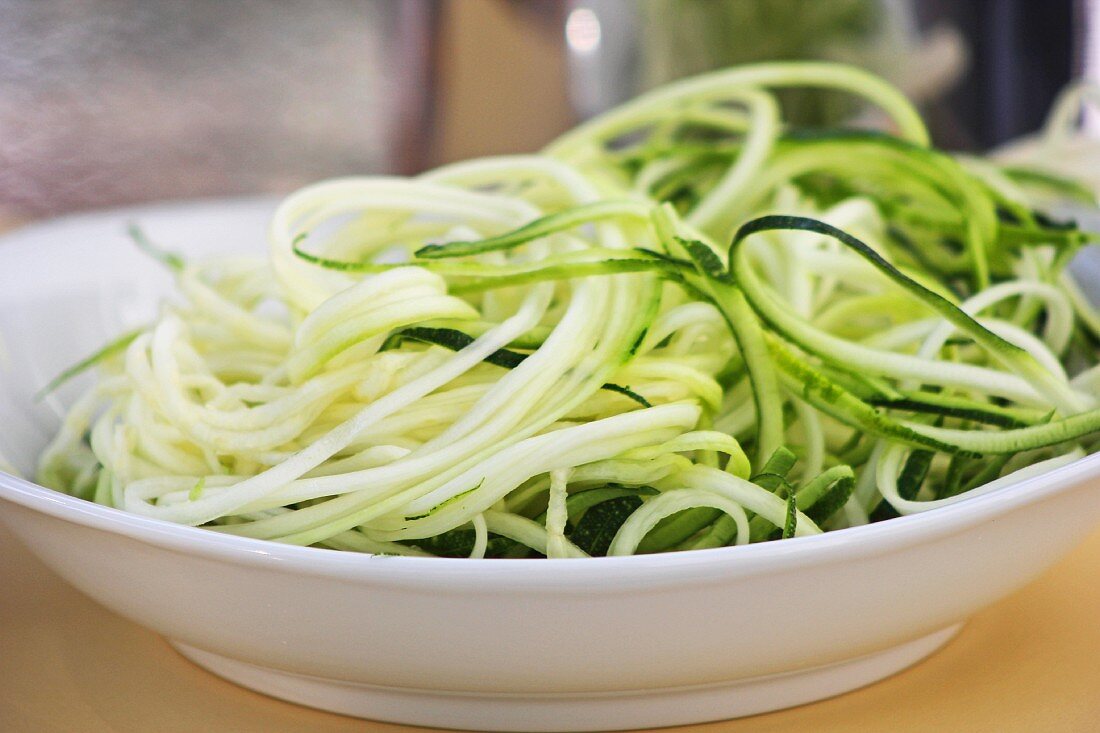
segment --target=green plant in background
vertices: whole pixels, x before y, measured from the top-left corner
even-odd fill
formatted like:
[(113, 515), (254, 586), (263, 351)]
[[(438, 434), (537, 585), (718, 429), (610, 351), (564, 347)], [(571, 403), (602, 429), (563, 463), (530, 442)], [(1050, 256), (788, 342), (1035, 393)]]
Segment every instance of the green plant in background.
[[(642, 44), (640, 82), (646, 90), (674, 79), (732, 65), (771, 60), (824, 60), (852, 63), (897, 82), (903, 55), (911, 44), (906, 34), (906, 5), (875, 0), (649, 0), (640, 4)], [(834, 125), (859, 110), (854, 99), (816, 90), (787, 90), (778, 95), (788, 118), (796, 124), (812, 126)]]

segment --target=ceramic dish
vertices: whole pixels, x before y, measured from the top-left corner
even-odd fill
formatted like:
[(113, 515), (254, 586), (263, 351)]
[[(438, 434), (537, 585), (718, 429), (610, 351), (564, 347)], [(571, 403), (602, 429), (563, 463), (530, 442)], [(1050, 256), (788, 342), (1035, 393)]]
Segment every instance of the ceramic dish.
[[(462, 560), (368, 556), (243, 539), (135, 516), (47, 490), (12, 474), (0, 472), (0, 516), (29, 548), (70, 583), (115, 612), (164, 635), (181, 653), (216, 674), (267, 694), (319, 708), (386, 721), (452, 728), (525, 731), (621, 729), (693, 723), (758, 713), (828, 697), (868, 684), (914, 663), (946, 643), (970, 615), (1035, 578), (1081, 540), (1100, 518), (1100, 455), (1094, 455), (1045, 475), (929, 512), (849, 530), (773, 543), (685, 553), (574, 560)], [(0, 451), (14, 471), (30, 476), (36, 456), (57, 426), (57, 404), (33, 402), (33, 394), (48, 378), (116, 333), (147, 319), (170, 284), (158, 268), (133, 250), (124, 235), (125, 222), (137, 219), (160, 242), (189, 253), (261, 249), (270, 201), (201, 203), (79, 216), (21, 230), (0, 243)], [(72, 384), (57, 397), (62, 403), (79, 388)]]

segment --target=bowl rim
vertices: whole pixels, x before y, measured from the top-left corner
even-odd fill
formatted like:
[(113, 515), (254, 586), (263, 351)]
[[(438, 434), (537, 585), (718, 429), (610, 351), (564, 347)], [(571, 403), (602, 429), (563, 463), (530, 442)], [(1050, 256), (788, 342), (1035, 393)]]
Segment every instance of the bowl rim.
[(0, 508), (6, 501), (61, 520), (185, 554), (250, 566), (404, 587), (493, 590), (540, 589), (592, 591), (594, 583), (607, 590), (627, 590), (659, 583), (663, 586), (713, 582), (718, 577), (740, 577), (798, 569), (893, 552), (970, 529), (1090, 481), (1100, 482), (1100, 453), (1094, 453), (1040, 475), (1028, 477), (997, 490), (940, 507), (871, 524), (777, 541), (699, 550), (612, 557), (571, 558), (479, 559), (376, 555), (288, 544), (221, 533), (140, 515), (76, 498), (0, 470)]
[[(482, 590), (512, 591), (516, 588), (591, 591), (596, 587), (607, 590), (627, 590), (660, 582), (664, 587), (711, 582), (717, 577), (737, 577), (776, 572), (892, 552), (966, 530), (1091, 480), (1100, 482), (1100, 452), (1036, 476), (1028, 477), (989, 493), (967, 497), (955, 503), (877, 523), (774, 542), (699, 550), (616, 557), (561, 559), (479, 559), (371, 555), (229, 535), (134, 514), (61, 493), (0, 470), (0, 510), (6, 501), (66, 522), (103, 531), (176, 552), (250, 566), (408, 587), (464, 590), (476, 586)], [(82, 224), (98, 226), (125, 221), (134, 217), (189, 216), (229, 210), (256, 212), (276, 205), (278, 197), (257, 196), (169, 201), (75, 213), (30, 224), (0, 237), (0, 256), (34, 245), (33, 239)]]

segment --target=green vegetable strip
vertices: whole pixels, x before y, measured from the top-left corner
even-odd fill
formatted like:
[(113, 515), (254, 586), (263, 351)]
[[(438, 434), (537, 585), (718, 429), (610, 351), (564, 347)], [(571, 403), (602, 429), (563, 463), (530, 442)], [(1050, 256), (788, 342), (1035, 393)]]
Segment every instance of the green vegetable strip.
[(1015, 181), (1050, 189), (1061, 195), (1065, 195), (1081, 203), (1092, 205), (1097, 204), (1097, 194), (1088, 187), (1076, 181), (1033, 169), (1011, 166), (1002, 168), (1003, 173)]
[(928, 474), (934, 455), (932, 451), (913, 451), (908, 457), (898, 480), (898, 492), (901, 497), (910, 500), (915, 499)]
[(1024, 427), (1040, 422), (1044, 416), (1037, 411), (1003, 408), (993, 405), (932, 392), (910, 392), (898, 397), (867, 397), (866, 402), (872, 406), (960, 418), (1000, 427)]
[(904, 423), (909, 429), (927, 439), (957, 446), (959, 452), (990, 453), (1015, 453), (1074, 441), (1100, 431), (1100, 408), (1045, 424), (1001, 431), (986, 431), (955, 429)]
[(573, 208), (561, 213), (543, 217), (513, 231), (496, 237), (475, 241), (425, 245), (414, 253), (417, 258), (432, 259), (466, 256), (511, 249), (533, 240), (593, 222), (610, 219), (627, 218), (646, 220), (650, 217), (651, 207), (640, 202), (626, 200), (622, 201), (605, 201)]
[(161, 248), (153, 243), (147, 236), (142, 228), (136, 223), (130, 223), (127, 227), (127, 234), (139, 249), (174, 272), (179, 273), (185, 268), (187, 262), (178, 254)]
[(64, 370), (55, 377), (35, 395), (35, 400), (40, 400), (72, 379), (98, 364), (125, 351), (136, 338), (144, 332), (146, 328), (140, 328), (123, 334), (80, 361)]
[(648, 532), (636, 548), (636, 553), (645, 554), (666, 551), (684, 542), (725, 515), (720, 510), (707, 507), (699, 507), (685, 510), (661, 520), (653, 529)]
[(778, 62), (717, 71), (674, 83), (649, 92), (626, 104), (578, 127), (561, 137), (546, 149), (547, 154), (564, 158), (577, 155), (594, 141), (605, 141), (629, 131), (655, 110), (667, 109), (684, 99), (697, 98), (722, 98), (732, 89), (758, 87), (778, 88), (793, 87), (819, 87), (846, 91), (859, 95), (880, 106), (892, 116), (902, 137), (921, 145), (928, 145), (928, 133), (919, 115), (909, 101), (894, 88), (869, 73), (855, 68), (815, 62)]
[[(600, 503), (613, 499), (624, 497), (633, 497), (657, 494), (656, 490), (648, 487), (631, 488), (610, 486), (601, 488), (591, 489), (570, 495), (567, 500), (567, 507), (569, 520), (574, 523), (580, 520), (588, 509)], [(545, 520), (544, 516), (539, 518), (540, 523)]]
[(785, 446), (779, 446), (770, 456), (762, 468), (760, 473), (752, 479), (756, 484), (761, 482), (757, 479), (761, 476), (776, 476), (780, 478), (785, 478), (792, 469), (797, 461), (797, 456), (789, 449)]
[[(850, 234), (817, 220), (803, 217), (779, 216), (764, 216), (746, 223), (740, 227), (731, 244), (729, 259), (732, 272), (744, 289), (754, 282), (741, 246), (745, 239), (759, 232), (783, 230), (812, 232), (833, 238), (858, 254), (885, 275), (969, 336), (988, 351), (994, 358), (1032, 383), (1056, 406), (1068, 415), (1081, 410), (1080, 401), (1064, 383), (1058, 381), (1026, 351), (994, 334), (940, 295), (926, 288), (903, 274), (871, 248)], [(778, 318), (775, 309), (767, 309), (770, 321), (783, 320), (786, 334), (791, 334), (791, 319)], [(759, 309), (766, 302), (761, 293), (753, 288), (753, 305)]]
[[(742, 292), (731, 283), (717, 254), (707, 245), (696, 240), (688, 240), (673, 236), (674, 241), (687, 252), (701, 275), (697, 287), (706, 292), (722, 314), (736, 342), (752, 383), (757, 425), (756, 444), (757, 459), (761, 464), (781, 446), (783, 439), (782, 399), (759, 324)], [(663, 218), (658, 218), (658, 229), (667, 233), (673, 228), (665, 223), (670, 215), (664, 209)]]
[(793, 491), (788, 494), (787, 501), (786, 517), (782, 534), (783, 539), (794, 538), (797, 526), (797, 514), (798, 516), (796, 495)]
[[(397, 336), (437, 345), (455, 351), (461, 350), (474, 342), (475, 338), (455, 329), (411, 327), (398, 332)], [(529, 355), (505, 349), (501, 349), (485, 357), (485, 362), (508, 369), (513, 369), (522, 363)], [(622, 395), (636, 402), (643, 407), (652, 406), (645, 398), (625, 387), (615, 384), (605, 383), (602, 388)]]
[(889, 418), (873, 407), (860, 400), (805, 362), (799, 359), (775, 337), (768, 335), (767, 344), (776, 363), (786, 377), (785, 382), (789, 388), (822, 411), (847, 424), (877, 436), (894, 440), (907, 445), (930, 448), (943, 452), (954, 453), (966, 450), (949, 441), (939, 440), (933, 436), (917, 431), (915, 427)]

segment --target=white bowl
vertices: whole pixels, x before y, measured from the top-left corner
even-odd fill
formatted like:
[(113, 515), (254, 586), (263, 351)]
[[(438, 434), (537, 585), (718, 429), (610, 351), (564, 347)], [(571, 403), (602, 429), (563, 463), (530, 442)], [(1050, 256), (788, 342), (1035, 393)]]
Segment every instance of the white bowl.
[[(185, 655), (218, 675), (267, 694), (320, 708), (373, 719), (440, 727), (516, 731), (621, 729), (693, 723), (752, 714), (824, 698), (873, 682), (923, 658), (949, 640), (967, 617), (1035, 578), (1082, 539), (1100, 517), (1100, 454), (1043, 475), (942, 509), (855, 529), (774, 543), (676, 554), (573, 560), (460, 560), (368, 556), (249, 540), (138, 517), (53, 492), (0, 472), (0, 515), (33, 552), (69, 582), (108, 608), (167, 637)], [(168, 279), (125, 240), (123, 223), (137, 219), (162, 245), (190, 252), (251, 248), (261, 252), (269, 201), (181, 205), (74, 217), (19, 231), (0, 243), (0, 452), (26, 475), (58, 421), (50, 403), (35, 404), (31, 396), (48, 378), (123, 327), (147, 318)]]

